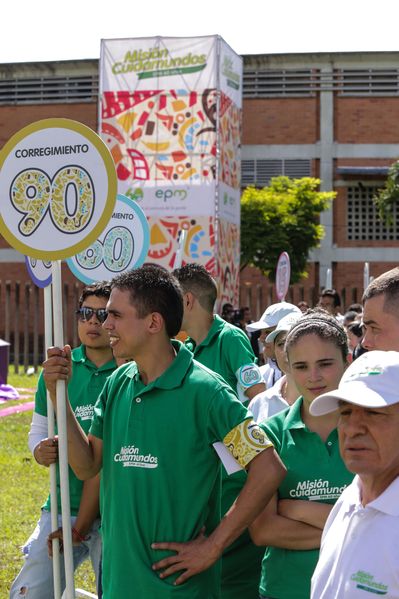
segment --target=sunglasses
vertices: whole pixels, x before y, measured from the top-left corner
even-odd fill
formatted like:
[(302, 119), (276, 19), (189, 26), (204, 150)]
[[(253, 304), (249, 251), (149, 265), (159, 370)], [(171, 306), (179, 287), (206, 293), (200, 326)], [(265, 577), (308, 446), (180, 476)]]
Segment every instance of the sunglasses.
[(90, 320), (95, 313), (97, 319), (100, 323), (104, 323), (108, 315), (107, 310), (103, 308), (101, 309), (95, 309), (88, 307), (82, 307), (76, 311), (78, 318), (82, 321), (86, 321)]

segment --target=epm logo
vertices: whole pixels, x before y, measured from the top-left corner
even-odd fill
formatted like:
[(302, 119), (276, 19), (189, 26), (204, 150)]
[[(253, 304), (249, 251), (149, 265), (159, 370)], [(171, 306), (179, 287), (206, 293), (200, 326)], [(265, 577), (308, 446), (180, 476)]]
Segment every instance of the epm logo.
[(183, 189), (175, 189), (167, 188), (165, 189), (159, 189), (155, 192), (155, 196), (159, 199), (161, 199), (165, 202), (173, 198), (180, 199), (178, 200), (184, 201), (187, 197), (187, 191)]

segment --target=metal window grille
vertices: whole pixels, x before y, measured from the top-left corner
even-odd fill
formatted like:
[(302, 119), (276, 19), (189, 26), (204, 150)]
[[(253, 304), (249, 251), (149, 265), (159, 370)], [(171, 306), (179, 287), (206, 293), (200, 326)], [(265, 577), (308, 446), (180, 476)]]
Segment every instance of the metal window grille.
[(360, 185), (347, 188), (347, 234), (348, 240), (359, 241), (395, 241), (399, 239), (399, 212), (395, 206), (393, 216), (394, 225), (388, 227), (383, 223), (379, 217), (377, 208), (372, 199), (377, 190), (377, 186), (368, 186)]
[(251, 160), (241, 160), (241, 182), (242, 188), (251, 185), (258, 187), (264, 187), (269, 185), (271, 178), (283, 175), (293, 178), (299, 178), (311, 176), (311, 161), (303, 159), (251, 159)]
[(319, 69), (295, 69), (276, 70), (260, 68), (256, 69), (245, 68), (243, 75), (243, 92), (244, 98), (272, 97), (298, 97), (313, 96), (320, 91), (334, 91), (341, 95), (350, 96), (399, 96), (399, 69), (393, 68), (369, 69), (335, 69), (331, 72), (324, 72)]
[(92, 102), (97, 101), (99, 91), (98, 88), (98, 75), (87, 75), (85, 76), (78, 76), (27, 78), (0, 79), (0, 105), (63, 103)]
[(313, 72), (311, 69), (291, 70), (264, 70), (260, 69), (250, 70), (245, 69), (243, 75), (243, 93), (244, 97), (262, 97), (285, 96), (308, 96), (314, 94), (313, 84), (318, 82), (313, 81)]
[(371, 95), (376, 96), (399, 95), (399, 69), (343, 69), (336, 72), (337, 84), (338, 91), (342, 95), (356, 96)]

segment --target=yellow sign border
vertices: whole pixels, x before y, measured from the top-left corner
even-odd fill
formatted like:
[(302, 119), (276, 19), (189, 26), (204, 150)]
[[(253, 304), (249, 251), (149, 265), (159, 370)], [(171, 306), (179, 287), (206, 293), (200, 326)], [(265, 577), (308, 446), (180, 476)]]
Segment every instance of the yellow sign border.
[(0, 152), (0, 171), (5, 161), (19, 142), (33, 133), (46, 129), (59, 128), (67, 129), (77, 132), (89, 141), (97, 150), (103, 160), (108, 179), (108, 190), (106, 202), (100, 218), (94, 227), (82, 240), (67, 248), (59, 250), (45, 250), (35, 249), (20, 241), (9, 229), (0, 212), (0, 232), (12, 247), (27, 256), (43, 260), (60, 260), (73, 256), (87, 248), (98, 238), (113, 214), (117, 192), (117, 177), (113, 158), (107, 146), (94, 130), (75, 120), (63, 118), (50, 118), (33, 122), (15, 133), (6, 143)]

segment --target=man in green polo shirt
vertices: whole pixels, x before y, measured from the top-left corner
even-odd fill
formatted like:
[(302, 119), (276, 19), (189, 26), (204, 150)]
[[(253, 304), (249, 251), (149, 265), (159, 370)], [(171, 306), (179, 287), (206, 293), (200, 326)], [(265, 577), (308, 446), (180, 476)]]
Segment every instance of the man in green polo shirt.
[[(193, 353), (195, 359), (223, 377), (245, 405), (256, 395), (266, 389), (261, 373), (256, 362), (249, 339), (243, 330), (225, 321), (213, 313), (214, 307), (217, 297), (217, 286), (215, 281), (205, 268), (198, 264), (192, 263), (175, 270), (174, 274), (182, 286), (184, 309), (182, 328), (189, 336), (185, 344)], [(244, 597), (257, 597), (259, 580), (263, 555), (263, 548), (254, 546), (247, 530), (224, 553), (222, 561), (222, 599), (240, 599)], [(246, 481), (246, 473), (242, 470), (230, 475), (223, 468), (222, 499), (222, 514), (227, 511), (236, 498)]]
[[(97, 402), (91, 430), (87, 438), (80, 429), (68, 403), (67, 410), (70, 465), (81, 479), (93, 477), (102, 467), (101, 498), (103, 549), (103, 598), (108, 599), (130, 595), (138, 599), (203, 599), (218, 599), (220, 583), (217, 562), (222, 552), (249, 524), (260, 511), (285, 475), (285, 470), (267, 438), (222, 379), (193, 360), (192, 354), (180, 342), (171, 340), (180, 330), (183, 310), (182, 293), (177, 280), (164, 269), (154, 265), (147, 265), (114, 278), (108, 308), (108, 317), (104, 325), (110, 336), (111, 345), (117, 358), (134, 358), (134, 362), (121, 367), (109, 378)], [(221, 440), (238, 463), (249, 471), (248, 480), (241, 494), (224, 519), (220, 523), (220, 461), (212, 445)], [(54, 405), (56, 381), (67, 378), (70, 368), (70, 353), (67, 345), (64, 349), (52, 348), (44, 365), (46, 382)]]
[[(106, 316), (105, 308), (111, 292), (110, 283), (102, 282), (86, 286), (81, 293), (77, 312), (78, 322), (78, 336), (82, 344), (73, 350), (71, 355), (72, 369), (72, 376), (68, 384), (68, 392), (74, 413), (83, 431), (88, 432), (94, 411), (94, 405), (108, 376), (114, 371), (116, 367), (108, 337), (102, 326)], [(84, 490), (81, 482), (69, 468), (69, 483), (74, 563), (75, 568), (90, 555), (97, 578), (101, 555), (101, 542), (98, 530), (98, 500), (99, 482), (98, 478), (86, 481)], [(31, 599), (54, 599), (52, 564), (47, 551), (47, 538), (51, 531), (50, 496), (42, 507), (41, 517), (34, 532), (23, 548), (25, 562), (10, 591), (10, 599), (26, 595)], [(31, 427), (28, 440), (29, 446), (37, 463), (44, 466), (57, 462), (58, 455), (57, 438), (48, 438), (46, 387), (42, 373), (39, 378)], [(59, 471), (57, 465), (57, 499), (59, 514), (61, 514)], [(65, 577), (61, 559), (61, 587), (65, 588)]]

